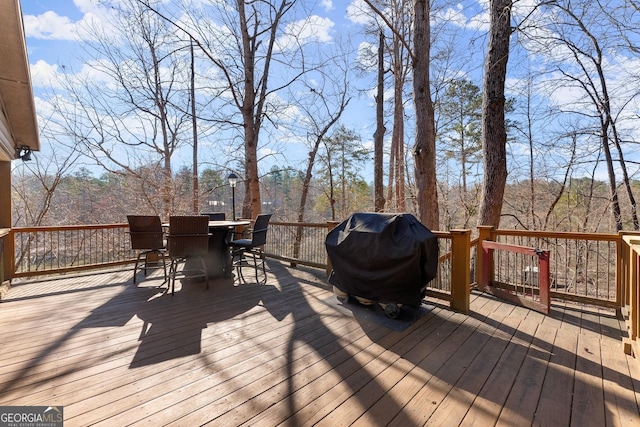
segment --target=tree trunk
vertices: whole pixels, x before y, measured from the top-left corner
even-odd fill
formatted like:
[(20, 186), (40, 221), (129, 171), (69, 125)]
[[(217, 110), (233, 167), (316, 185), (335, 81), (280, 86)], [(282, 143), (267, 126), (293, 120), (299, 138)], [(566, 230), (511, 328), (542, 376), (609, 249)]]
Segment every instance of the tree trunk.
[(402, 103), (402, 91), (400, 87), (397, 87), (395, 92), (394, 115), (394, 120), (392, 132), (392, 142), (390, 162), (390, 175), (393, 169), (393, 180), (389, 180), (393, 183), (394, 188), (389, 190), (389, 194), (393, 191), (393, 198), (389, 198), (390, 203), (394, 200), (393, 206), (397, 212), (406, 212), (405, 179), (405, 175), (404, 158), (405, 154), (404, 147), (404, 107)]
[(384, 36), (381, 30), (379, 36), (378, 59), (378, 71), (377, 94), (375, 98), (376, 104), (376, 120), (377, 126), (374, 135), (374, 208), (375, 212), (380, 212), (384, 210), (385, 202), (384, 196), (383, 173), (383, 148), (385, 131), (384, 120)]
[(415, 18), (414, 29), (413, 82), (416, 128), (416, 140), (414, 149), (417, 192), (419, 214), (421, 222), (430, 229), (437, 230), (439, 226), (439, 215), (436, 179), (436, 160), (434, 110), (430, 90), (430, 21), (430, 3), (426, 0), (415, 0), (414, 5)]
[(259, 184), (257, 151), (258, 129), (254, 120), (259, 120), (258, 116), (254, 119), (254, 110), (256, 105), (255, 86), (255, 52), (251, 44), (246, 14), (244, 7), (244, 0), (238, 0), (237, 2), (240, 19), (244, 67), (244, 86), (243, 101), (241, 107), (244, 129), (245, 167), (245, 192), (242, 211), (242, 218), (252, 219), (261, 213), (261, 205)]
[(490, 34), (488, 50), (485, 62), (485, 69), (483, 103), (482, 143), (484, 159), (484, 179), (478, 225), (499, 226), (507, 175), (506, 154), (505, 102), (504, 92), (511, 31), (510, 21), (512, 0), (490, 0)]
[(389, 208), (393, 209), (397, 212), (406, 212), (405, 179), (405, 170), (404, 163), (405, 159), (404, 142), (404, 120), (403, 87), (405, 82), (402, 58), (400, 52), (401, 42), (394, 33), (393, 44), (394, 105), (392, 137), (389, 164), (389, 179), (388, 198)]
[(198, 170), (198, 138), (197, 121), (196, 108), (195, 85), (195, 75), (194, 52), (193, 40), (191, 37), (190, 42), (191, 76), (190, 85), (191, 112), (193, 137), (193, 167), (192, 171), (193, 189), (193, 214), (196, 215), (199, 213), (199, 193)]

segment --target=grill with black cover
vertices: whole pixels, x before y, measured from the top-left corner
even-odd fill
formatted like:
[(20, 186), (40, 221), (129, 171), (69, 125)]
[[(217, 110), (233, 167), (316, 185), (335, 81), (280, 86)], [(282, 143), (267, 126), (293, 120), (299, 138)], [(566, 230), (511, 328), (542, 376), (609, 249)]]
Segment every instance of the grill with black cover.
[[(411, 214), (405, 213), (355, 213), (328, 233), (325, 242), (327, 253), (333, 269), (328, 280), (334, 287), (349, 295), (380, 303), (387, 309), (385, 305), (392, 304), (397, 307), (403, 305), (420, 306), (426, 285), (436, 277), (438, 261), (438, 246), (437, 237)], [(386, 314), (392, 317), (398, 314), (391, 311)]]

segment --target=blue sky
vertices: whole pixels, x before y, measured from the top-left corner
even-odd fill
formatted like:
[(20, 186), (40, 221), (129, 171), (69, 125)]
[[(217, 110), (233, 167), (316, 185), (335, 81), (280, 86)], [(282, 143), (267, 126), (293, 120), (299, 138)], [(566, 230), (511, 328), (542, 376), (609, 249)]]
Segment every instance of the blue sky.
[(77, 43), (74, 29), (76, 24), (85, 15), (73, 0), (25, 0), (21, 1), (30, 62), (33, 64), (41, 60), (51, 64), (63, 63), (73, 58), (72, 52), (77, 48)]
[[(36, 98), (36, 106), (40, 113), (45, 115), (42, 98), (49, 96), (57, 75), (73, 70), (83, 70), (83, 53), (81, 45), (83, 39), (90, 39), (92, 35), (83, 30), (88, 22), (102, 24), (109, 23), (109, 11), (95, 0), (25, 0), (21, 1), (33, 85)], [(348, 3), (340, 1), (335, 3), (330, 0), (320, 0), (314, 10), (317, 14), (315, 31), (329, 43), (337, 36), (349, 32), (360, 31), (361, 24), (366, 19), (359, 18), (357, 12), (361, 0), (355, 0)], [(363, 95), (361, 99), (355, 100), (343, 117), (343, 123), (362, 135), (363, 143), (370, 146), (375, 114), (373, 107), (373, 99)], [(285, 159), (298, 167), (306, 160), (307, 150), (302, 147), (288, 147)], [(366, 165), (364, 175), (371, 175), (372, 166)], [(270, 166), (266, 160), (261, 166), (262, 171), (268, 170)], [(184, 163), (189, 164), (189, 155), (185, 150)]]
[[(109, 10), (101, 6), (97, 0), (22, 0), (22, 6), (28, 50), (37, 108), (46, 116), (42, 98), (50, 93), (52, 78), (71, 68), (78, 70), (83, 69), (81, 38), (91, 38), (90, 34), (83, 33), (83, 23), (92, 22), (107, 26), (109, 22)], [(433, 27), (449, 29), (450, 33), (438, 33), (438, 41), (450, 36), (455, 39), (456, 54), (444, 73), (472, 78), (477, 85), (482, 85), (481, 78), (488, 20), (486, 14), (486, 0), (465, 0), (455, 4), (451, 3), (435, 14)], [(354, 37), (354, 45), (364, 42), (361, 25), (368, 18), (358, 10), (364, 7), (361, 0), (336, 1), (328, 0), (302, 2), (313, 5), (314, 28), (322, 41), (328, 45), (339, 37), (347, 34)], [(528, 53), (524, 51), (528, 41), (512, 37), (507, 84), (508, 96), (521, 96), (529, 78), (539, 72), (546, 62), (558, 64), (565, 60), (563, 51)], [(350, 105), (342, 120), (344, 124), (361, 135), (363, 143), (370, 147), (375, 125), (375, 111), (372, 91), (360, 93)], [(548, 85), (556, 76), (541, 73), (535, 76), (537, 87), (536, 107), (541, 109), (551, 105), (572, 107), (582, 95), (569, 86)], [(628, 84), (628, 76), (636, 73), (638, 59), (625, 57), (618, 51), (612, 51), (607, 58), (607, 71), (612, 87), (618, 91), (631, 90), (637, 86)], [(272, 163), (265, 162), (260, 168), (265, 172), (272, 165), (302, 167), (306, 160), (308, 149), (291, 144), (280, 148)], [(550, 164), (549, 159), (558, 160), (549, 168), (562, 172), (563, 152), (552, 149), (547, 152), (537, 151), (544, 164)], [(547, 144), (554, 136), (553, 131), (559, 129), (558, 123), (543, 123), (535, 131), (536, 139)], [(526, 161), (528, 145), (513, 143), (510, 148), (515, 160), (512, 169), (516, 178), (519, 167), (517, 160)], [(536, 2), (532, 0), (523, 0), (514, 4), (514, 21), (526, 16)], [(625, 114), (630, 114), (634, 125), (637, 97), (631, 103), (625, 104)], [(411, 103), (407, 101), (408, 133), (411, 125)], [(365, 177), (370, 182), (372, 167), (370, 163), (364, 170)], [(189, 155), (185, 154), (183, 164), (189, 165)], [(532, 15), (529, 20), (546, 18), (541, 16)], [(635, 155), (636, 149), (628, 153), (628, 158)], [(366, 81), (358, 86), (365, 87), (371, 83)], [(627, 132), (637, 133), (634, 126)], [(446, 21), (447, 27), (436, 27)], [(187, 0), (195, 3), (202, 0)], [(620, 100), (631, 99), (632, 95)], [(433, 72), (437, 78), (438, 69)], [(391, 126), (387, 123), (388, 132)]]

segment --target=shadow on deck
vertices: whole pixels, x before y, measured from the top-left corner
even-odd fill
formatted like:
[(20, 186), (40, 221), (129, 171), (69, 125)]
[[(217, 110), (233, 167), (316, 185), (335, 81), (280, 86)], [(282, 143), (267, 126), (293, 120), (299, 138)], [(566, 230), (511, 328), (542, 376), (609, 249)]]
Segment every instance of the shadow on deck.
[(554, 304), (549, 317), (473, 292), (470, 315), (459, 314), (431, 299), (423, 314), (404, 331), (393, 330), (374, 318), (336, 307), (322, 270), (288, 268), (282, 263), (270, 260), (268, 285), (235, 285), (229, 280), (218, 280), (208, 292), (202, 282), (183, 286), (173, 297), (156, 288), (162, 280), (153, 276), (134, 286), (130, 270), (16, 283), (0, 306), (2, 345), (0, 349), (0, 405), (64, 406), (65, 426), (153, 424), (158, 425), (328, 425), (447, 425), (521, 425), (568, 426), (639, 425), (640, 375), (637, 361), (623, 354), (621, 340), (624, 329), (613, 311), (561, 303)]

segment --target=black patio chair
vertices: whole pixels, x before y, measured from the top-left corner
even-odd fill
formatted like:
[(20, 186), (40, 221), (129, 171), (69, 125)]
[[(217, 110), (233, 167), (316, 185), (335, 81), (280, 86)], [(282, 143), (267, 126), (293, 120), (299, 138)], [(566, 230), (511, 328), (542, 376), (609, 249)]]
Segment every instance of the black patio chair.
[[(247, 237), (233, 240), (230, 243), (232, 254), (233, 266), (235, 267), (239, 281), (246, 284), (242, 271), (243, 266), (252, 265), (255, 271), (256, 283), (261, 284), (266, 283), (266, 274), (264, 250), (264, 246), (266, 243), (268, 227), (272, 214), (262, 214), (257, 216), (253, 228), (245, 231)], [(261, 266), (263, 274), (263, 280), (260, 280), (258, 272)]]
[[(167, 280), (166, 259), (166, 249), (164, 241), (164, 236), (160, 216), (127, 215), (131, 245), (131, 248), (138, 251), (136, 261), (134, 266), (133, 283), (136, 284), (138, 269), (140, 262), (144, 260), (144, 266), (140, 268), (146, 278), (147, 270), (153, 270), (159, 268), (157, 264), (160, 259), (162, 261), (164, 270), (164, 284)], [(150, 258), (154, 260), (153, 265), (149, 263)], [(158, 258), (149, 257), (153, 254)]]

